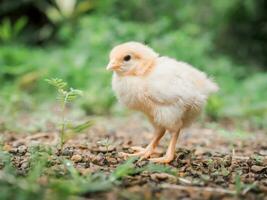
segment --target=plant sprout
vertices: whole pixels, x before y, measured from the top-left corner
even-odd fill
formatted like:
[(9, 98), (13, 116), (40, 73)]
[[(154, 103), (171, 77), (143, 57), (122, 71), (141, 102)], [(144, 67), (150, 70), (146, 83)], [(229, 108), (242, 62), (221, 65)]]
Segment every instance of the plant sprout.
[(98, 144), (105, 147), (108, 152), (110, 146), (112, 145), (113, 141), (112, 141), (108, 138), (104, 138), (106, 139), (102, 139), (98, 141), (97, 140), (97, 144)]
[(88, 128), (92, 125), (92, 121), (91, 120), (87, 121), (86, 122), (76, 126), (69, 122), (67, 123), (65, 112), (66, 112), (66, 108), (67, 104), (72, 102), (79, 97), (80, 97), (84, 94), (81, 90), (70, 88), (67, 87), (67, 83), (62, 80), (62, 79), (57, 78), (53, 78), (51, 79), (46, 79), (46, 81), (57, 89), (57, 100), (60, 102), (61, 106), (61, 111), (60, 109), (61, 115), (61, 127), (59, 131), (60, 135), (60, 149), (61, 149), (65, 142), (67, 135), (65, 134), (71, 135), (74, 133), (78, 133)]

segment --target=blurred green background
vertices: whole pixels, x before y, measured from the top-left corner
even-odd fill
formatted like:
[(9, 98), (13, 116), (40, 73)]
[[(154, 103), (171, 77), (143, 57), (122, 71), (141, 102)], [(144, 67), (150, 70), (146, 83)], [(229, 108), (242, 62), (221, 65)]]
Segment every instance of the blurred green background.
[[(181, 0), (177, 1), (147, 0), (131, 0), (127, 1), (113, 0), (2, 0), (0, 4), (0, 88), (1, 126), (6, 126), (9, 117), (15, 117), (19, 113), (33, 113), (44, 105), (51, 105), (55, 98), (54, 90), (44, 82), (45, 78), (57, 77), (66, 80), (72, 87), (84, 90), (85, 95), (79, 102), (79, 108), (88, 115), (102, 115), (119, 113), (118, 106), (112, 91), (110, 81), (112, 75), (104, 70), (108, 60), (108, 54), (112, 47), (120, 43), (133, 40), (146, 43), (162, 55), (167, 55), (185, 61), (206, 72), (218, 82), (221, 89), (219, 93), (211, 97), (206, 108), (205, 119), (219, 120), (228, 122), (233, 121), (250, 127), (261, 128), (266, 128), (267, 110), (267, 2), (263, 0), (215, 0)], [(43, 116), (44, 112), (38, 114)]]

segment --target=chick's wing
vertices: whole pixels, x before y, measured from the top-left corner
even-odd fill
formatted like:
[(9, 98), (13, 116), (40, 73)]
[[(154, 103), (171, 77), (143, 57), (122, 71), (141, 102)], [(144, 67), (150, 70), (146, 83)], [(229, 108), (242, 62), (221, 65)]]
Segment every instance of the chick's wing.
[(192, 82), (185, 78), (183, 70), (181, 70), (175, 61), (170, 60), (166, 60), (167, 58), (158, 62), (154, 70), (148, 78), (147, 85), (147, 95), (150, 100), (156, 103), (166, 105), (170, 104), (174, 104), (180, 101), (186, 104), (190, 104), (194, 103), (197, 98), (203, 98), (197, 90)]

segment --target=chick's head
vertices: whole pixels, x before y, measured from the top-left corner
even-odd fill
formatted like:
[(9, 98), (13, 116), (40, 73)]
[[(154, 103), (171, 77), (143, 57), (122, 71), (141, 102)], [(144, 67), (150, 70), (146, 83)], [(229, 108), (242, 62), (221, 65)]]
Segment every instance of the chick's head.
[(153, 50), (147, 46), (137, 42), (127, 42), (114, 47), (110, 53), (110, 60), (107, 69), (113, 71), (118, 74), (124, 76), (141, 76), (147, 74), (153, 67), (158, 56), (158, 54)]

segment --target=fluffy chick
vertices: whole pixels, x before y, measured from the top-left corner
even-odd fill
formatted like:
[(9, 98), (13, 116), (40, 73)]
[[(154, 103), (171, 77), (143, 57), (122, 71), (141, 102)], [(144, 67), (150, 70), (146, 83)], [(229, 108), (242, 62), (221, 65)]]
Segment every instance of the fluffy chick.
[(218, 86), (202, 72), (188, 64), (165, 56), (160, 56), (154, 50), (147, 46), (137, 42), (127, 42), (113, 48), (110, 54), (110, 61), (106, 69), (113, 71), (112, 87), (120, 103), (121, 103), (129, 108), (143, 112), (151, 122), (155, 129), (155, 135), (151, 142), (146, 148), (136, 147), (132, 148), (138, 152), (126, 155), (133, 156), (140, 156), (141, 159), (148, 158), (154, 153), (156, 147), (167, 130), (172, 134), (171, 140), (166, 153), (163, 157), (150, 159), (151, 161), (161, 163), (168, 163), (174, 159), (176, 142), (178, 138), (180, 131), (184, 128), (188, 127), (199, 114), (205, 104), (207, 99), (210, 94), (218, 90)]

